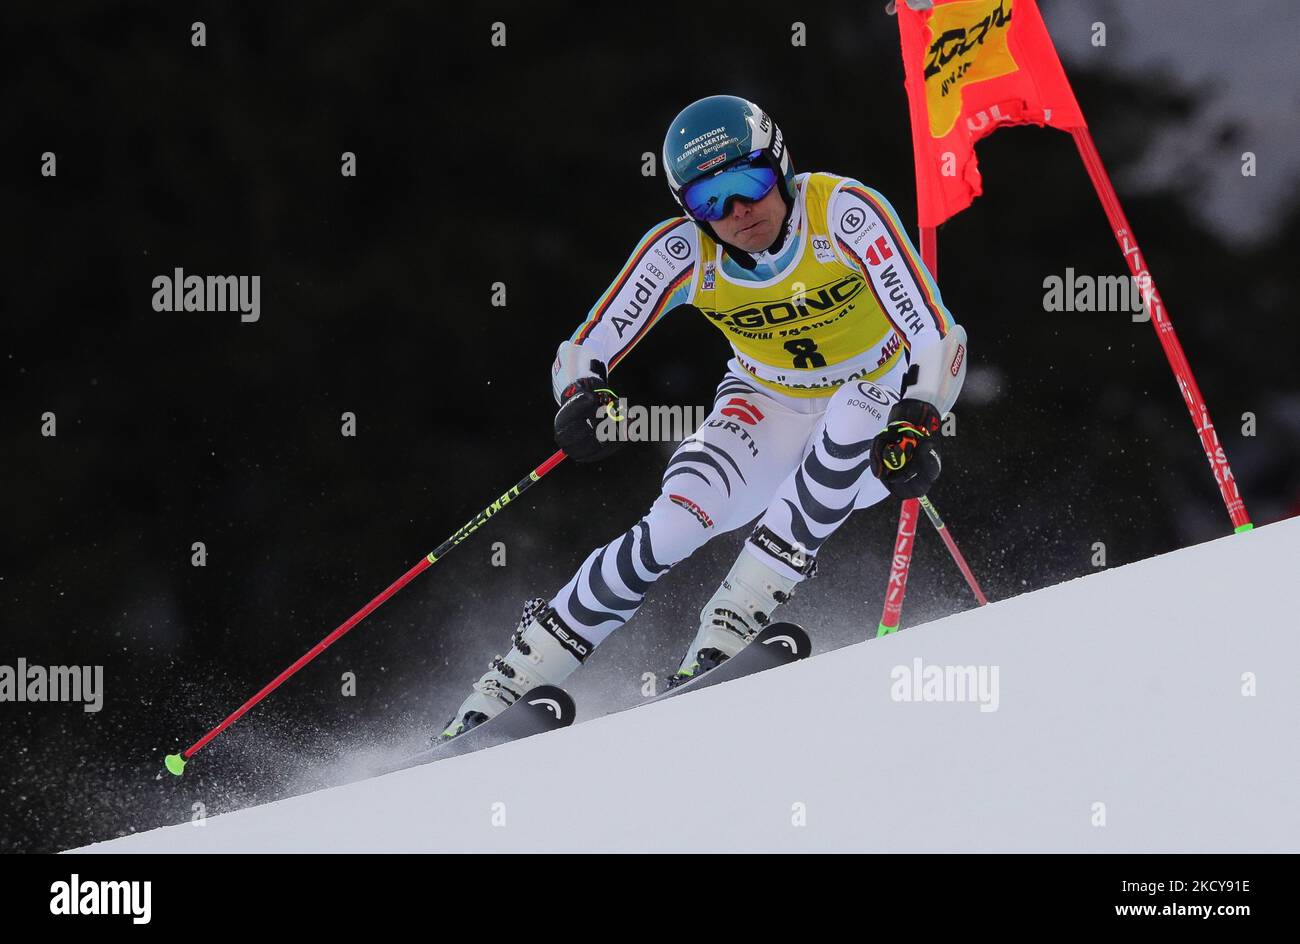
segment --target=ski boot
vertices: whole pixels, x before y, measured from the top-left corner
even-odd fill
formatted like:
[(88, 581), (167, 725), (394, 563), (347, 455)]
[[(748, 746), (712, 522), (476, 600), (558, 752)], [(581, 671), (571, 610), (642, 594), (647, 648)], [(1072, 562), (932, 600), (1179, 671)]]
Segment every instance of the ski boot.
[[(799, 581), (789, 578), (769, 567), (747, 548), (743, 548), (734, 565), (713, 596), (702, 609), (700, 626), (677, 672), (668, 682), (668, 688), (674, 688), (721, 664), (744, 648), (770, 620), (775, 607), (789, 600)], [(815, 561), (809, 561), (805, 578), (815, 575)]]
[(486, 722), (511, 705), (530, 689), (542, 684), (559, 685), (582, 661), (546, 626), (551, 625), (562, 632), (563, 626), (543, 598), (535, 598), (526, 602), (506, 655), (493, 658), (486, 673), (474, 684), (473, 691), (457, 710), (434, 740), (435, 744), (444, 742)]

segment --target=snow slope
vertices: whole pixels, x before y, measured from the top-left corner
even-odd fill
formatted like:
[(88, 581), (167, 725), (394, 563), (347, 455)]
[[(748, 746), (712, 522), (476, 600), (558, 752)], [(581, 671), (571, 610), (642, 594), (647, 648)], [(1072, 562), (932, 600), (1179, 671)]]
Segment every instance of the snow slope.
[[(1300, 649), (1294, 603), (1300, 570), (1300, 518), (1103, 572), (695, 694), (583, 722), (563, 731), (414, 769), (211, 818), (202, 827), (179, 825), (89, 846), (90, 852), (731, 850), (738, 851), (1300, 851), (1300, 760), (1297, 753)], [(923, 666), (981, 666), (997, 684), (996, 711), (969, 701), (895, 701), (895, 667), (911, 670), (919, 656)]]

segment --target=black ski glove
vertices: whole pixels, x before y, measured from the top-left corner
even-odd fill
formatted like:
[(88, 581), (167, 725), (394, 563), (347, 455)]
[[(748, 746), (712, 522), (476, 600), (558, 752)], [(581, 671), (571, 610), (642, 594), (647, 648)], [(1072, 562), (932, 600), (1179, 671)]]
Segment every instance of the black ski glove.
[(886, 428), (874, 438), (871, 449), (871, 470), (893, 496), (901, 498), (916, 498), (926, 494), (940, 474), (941, 460), (931, 438), (939, 430), (941, 419), (934, 406), (922, 400), (905, 398), (892, 408)]
[(569, 385), (562, 393), (562, 402), (554, 420), (555, 442), (569, 456), (579, 462), (592, 462), (607, 458), (623, 444), (616, 437), (617, 425), (623, 418), (617, 414), (617, 397), (602, 378), (584, 377)]

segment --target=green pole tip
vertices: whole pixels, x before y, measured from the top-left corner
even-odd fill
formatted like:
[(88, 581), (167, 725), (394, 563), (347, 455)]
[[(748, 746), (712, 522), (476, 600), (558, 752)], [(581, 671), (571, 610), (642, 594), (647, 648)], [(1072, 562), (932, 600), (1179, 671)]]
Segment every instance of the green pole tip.
[(1242, 533), (1253, 530), (1253, 524), (1249, 522), (1234, 528), (1234, 533)]
[(165, 761), (165, 765), (168, 771), (176, 776), (182, 776), (186, 763), (185, 759), (179, 754), (171, 754), (166, 756)]
[(898, 626), (889, 627), (882, 622), (878, 625), (877, 634), (877, 638), (896, 632), (898, 630)]

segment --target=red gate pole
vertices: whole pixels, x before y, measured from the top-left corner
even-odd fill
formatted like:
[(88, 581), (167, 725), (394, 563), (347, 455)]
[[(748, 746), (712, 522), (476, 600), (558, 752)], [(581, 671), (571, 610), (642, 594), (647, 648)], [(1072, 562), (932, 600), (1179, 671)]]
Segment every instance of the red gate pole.
[(1210, 418), (1208, 410), (1151, 274), (1088, 129), (1081, 126), (1070, 131), (1127, 263), (1142, 295), (1146, 309), (1177, 382), (1235, 530), (1239, 532), (1250, 530), (1252, 526), (1225, 453)]

